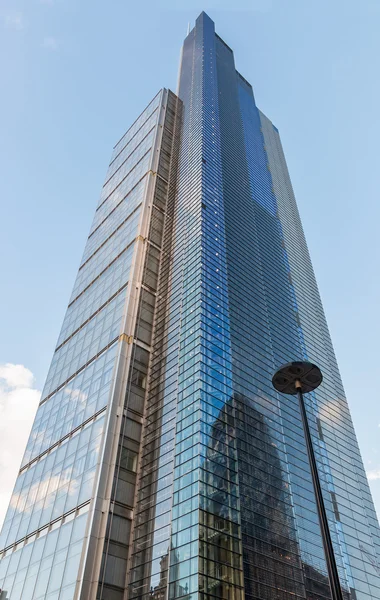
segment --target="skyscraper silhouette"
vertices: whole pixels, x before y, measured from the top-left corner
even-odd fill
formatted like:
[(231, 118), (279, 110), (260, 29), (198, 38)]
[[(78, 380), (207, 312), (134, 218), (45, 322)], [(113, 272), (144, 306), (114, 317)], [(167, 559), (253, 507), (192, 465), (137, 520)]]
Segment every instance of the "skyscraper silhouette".
[(379, 528), (329, 335), (277, 129), (256, 106), (251, 85), (235, 68), (233, 52), (215, 32), (212, 20), (203, 12), (184, 41), (178, 92), (160, 91), (115, 147), (19, 475), (0, 538), (0, 600), (176, 600), (328, 600), (331, 596), (315, 499), (297, 399), (275, 393), (270, 382), (274, 369), (286, 362), (303, 358), (319, 363), (325, 382), (306, 399), (308, 414), (341, 585), (346, 600), (380, 599)]

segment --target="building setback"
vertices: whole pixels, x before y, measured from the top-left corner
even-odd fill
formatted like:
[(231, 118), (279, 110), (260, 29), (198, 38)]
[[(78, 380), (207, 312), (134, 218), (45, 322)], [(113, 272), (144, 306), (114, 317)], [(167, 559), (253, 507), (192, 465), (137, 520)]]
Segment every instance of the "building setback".
[(203, 12), (184, 42), (177, 95), (161, 89), (115, 147), (0, 539), (0, 600), (329, 600), (331, 591), (297, 398), (276, 393), (271, 384), (272, 374), (282, 363), (307, 359), (320, 365), (325, 382), (305, 399), (339, 577), (345, 600), (378, 600), (380, 596), (380, 532), (308, 252), (277, 128), (256, 106), (251, 85), (236, 71), (232, 49), (216, 34), (212, 20)]

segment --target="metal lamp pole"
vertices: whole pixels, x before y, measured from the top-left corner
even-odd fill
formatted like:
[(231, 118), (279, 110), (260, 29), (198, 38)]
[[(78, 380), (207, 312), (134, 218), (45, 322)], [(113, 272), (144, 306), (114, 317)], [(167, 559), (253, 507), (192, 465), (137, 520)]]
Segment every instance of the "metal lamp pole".
[(328, 571), (331, 591), (333, 600), (343, 600), (342, 592), (328, 523), (317, 466), (308, 420), (303, 397), (303, 393), (307, 393), (312, 391), (320, 385), (322, 381), (322, 374), (319, 368), (314, 364), (307, 362), (293, 362), (282, 366), (281, 368), (277, 370), (272, 379), (273, 386), (278, 392), (290, 395), (297, 395), (298, 397), (309, 461), (311, 471), (319, 518), (323, 541), (325, 555)]

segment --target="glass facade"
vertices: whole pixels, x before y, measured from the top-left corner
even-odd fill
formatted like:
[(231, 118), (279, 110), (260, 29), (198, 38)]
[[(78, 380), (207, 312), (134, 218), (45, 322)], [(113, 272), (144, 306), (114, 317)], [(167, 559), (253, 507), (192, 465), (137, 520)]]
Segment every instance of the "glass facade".
[(40, 402), (0, 538), (0, 600), (72, 600), (76, 598), (95, 598), (100, 590), (101, 597), (122, 598), (125, 585), (129, 530), (132, 516), (146, 382), (164, 213), (167, 197), (167, 180), (179, 102), (172, 92), (161, 90), (115, 147)]
[(210, 18), (202, 12), (184, 43), (177, 96), (165, 89), (156, 96), (115, 147), (34, 424), (0, 538), (0, 600), (88, 600), (330, 600), (331, 591), (297, 398), (277, 394), (270, 383), (274, 372), (282, 363), (303, 359), (318, 363), (324, 375), (323, 385), (305, 399), (337, 566), (345, 600), (374, 600), (380, 598), (380, 532), (336, 362), (277, 129), (256, 106), (251, 85), (236, 71), (232, 49), (218, 36)]

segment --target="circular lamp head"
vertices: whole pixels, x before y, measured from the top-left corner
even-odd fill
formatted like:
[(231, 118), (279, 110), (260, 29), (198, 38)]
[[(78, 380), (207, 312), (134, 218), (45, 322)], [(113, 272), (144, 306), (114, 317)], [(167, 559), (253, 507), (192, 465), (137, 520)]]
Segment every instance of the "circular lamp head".
[(322, 383), (322, 374), (319, 368), (311, 363), (298, 361), (296, 362), (292, 362), (284, 365), (277, 370), (272, 379), (273, 387), (279, 392), (286, 394), (295, 395), (297, 392), (296, 381), (300, 381), (302, 393), (310, 392), (317, 388)]

